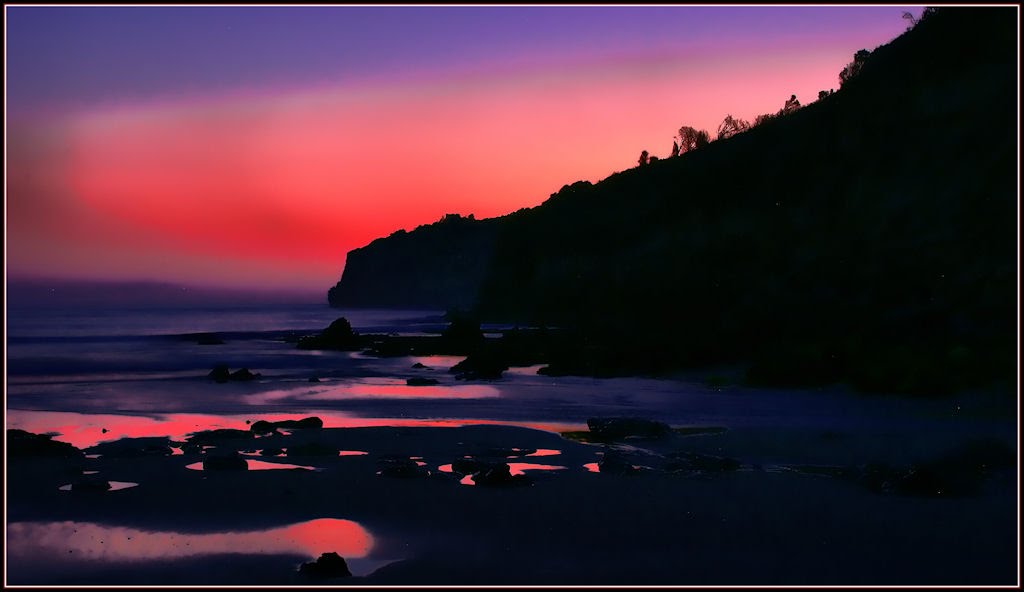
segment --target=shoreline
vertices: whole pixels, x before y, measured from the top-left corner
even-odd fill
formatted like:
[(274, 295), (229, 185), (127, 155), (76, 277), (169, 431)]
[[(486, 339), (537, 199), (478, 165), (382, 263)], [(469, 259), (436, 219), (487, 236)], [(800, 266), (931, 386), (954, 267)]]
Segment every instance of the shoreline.
[[(796, 427), (693, 430), (653, 440), (634, 438), (598, 445), (574, 441), (554, 433), (501, 425), (469, 425), (461, 427), (388, 427), (291, 429), (289, 434), (260, 439), (234, 434), (215, 442), (221, 453), (287, 443), (297, 451), (307, 444), (367, 454), (317, 456), (316, 452), (258, 459), (314, 467), (318, 470), (195, 471), (184, 467), (203, 459), (199, 451), (164, 455), (138, 454), (142, 440), (122, 440), (96, 448), (105, 451), (100, 458), (67, 460), (11, 457), (8, 469), (8, 526), (69, 521), (190, 537), (281, 528), (313, 520), (351, 520), (365, 529), (374, 542), (366, 557), (348, 556), (357, 575), (323, 582), (332, 585), (443, 584), (753, 584), (1012, 583), (1016, 507), (1013, 470), (992, 471), (973, 494), (946, 498), (872, 492), (857, 481), (791, 467), (858, 467), (881, 462), (895, 466), (958, 448), (973, 435), (911, 431), (885, 438)], [(90, 567), (68, 558), (66, 538), (32, 561), (17, 553), (18, 540), (11, 541), (10, 583), (317, 584), (297, 572), (298, 565), (316, 558), (308, 552), (248, 552), (221, 547), (211, 554), (128, 560), (79, 541), (78, 555), (93, 553)], [(529, 486), (463, 486), (464, 475), (437, 470), (461, 457), (493, 454), (497, 449), (515, 457), (505, 462), (566, 467), (548, 470), (526, 469)], [(70, 492), (57, 489), (83, 470), (98, 471), (97, 477), (140, 484), (120, 491)], [(737, 460), (735, 469), (666, 470), (666, 462), (681, 455)], [(615, 453), (641, 469), (623, 474), (590, 471), (585, 465), (601, 461), (603, 455)], [(399, 458), (425, 463), (405, 477), (379, 474)], [(527, 458), (530, 449), (555, 450), (559, 453)], [(885, 558), (885, 552), (900, 556), (898, 565)], [(735, 569), (737, 561), (749, 566), (749, 571)]]

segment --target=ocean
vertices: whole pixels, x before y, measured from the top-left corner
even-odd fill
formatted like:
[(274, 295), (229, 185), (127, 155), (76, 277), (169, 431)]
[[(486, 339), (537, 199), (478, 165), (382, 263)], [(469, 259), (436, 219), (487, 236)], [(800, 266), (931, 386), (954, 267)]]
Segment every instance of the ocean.
[[(372, 357), (359, 352), (297, 350), (294, 340), (345, 316), (359, 333), (432, 334), (446, 327), (439, 311), (338, 310), (316, 303), (173, 305), (143, 302), (128, 306), (8, 306), (5, 426), (47, 435), (85, 450), (85, 458), (14, 457), (7, 485), (7, 552), (11, 583), (44, 585), (309, 584), (298, 567), (326, 552), (339, 552), (358, 581), (379, 584), (467, 583), (671, 583), (772, 582), (1003, 582), (1013, 561), (1014, 474), (1002, 469), (981, 481), (982, 493), (960, 499), (917, 499), (877, 493), (844, 476), (877, 462), (898, 466), (936, 457), (978, 437), (1014, 443), (1016, 424), (1005, 416), (988, 416), (980, 394), (929, 401), (855, 393), (841, 385), (817, 390), (747, 388), (738, 369), (706, 369), (665, 377), (549, 377), (536, 373), (540, 366), (513, 367), (495, 381), (461, 381), (448, 371), (461, 356)], [(682, 429), (661, 440), (586, 444), (558, 432), (586, 431), (589, 417), (652, 418)], [(456, 470), (456, 463), (497, 456), (530, 487), (490, 486)], [(309, 418), (320, 417), (325, 430), (287, 430), (270, 437), (246, 437), (253, 422)], [(244, 458), (246, 471), (206, 471), (207, 448)], [(254, 381), (218, 383), (206, 376), (218, 363), (260, 374)], [(688, 459), (733, 459), (733, 470), (682, 470)], [(203, 444), (201, 452), (184, 444), (194, 433), (223, 428), (239, 430)], [(202, 345), (197, 333), (216, 333), (224, 343)], [(433, 377), (434, 386), (409, 386), (411, 377)], [(627, 459), (632, 473), (616, 473), (614, 458)], [(94, 478), (106, 483), (102, 491), (87, 489)]]
[[(80, 447), (128, 436), (170, 436), (182, 439), (189, 432), (223, 427), (244, 428), (246, 421), (320, 416), (328, 427), (384, 425), (461, 425), (467, 423), (505, 423), (555, 431), (585, 429), (587, 418), (598, 416), (634, 416), (655, 418), (678, 425), (801, 427), (870, 430), (931, 420), (945, 412), (949, 402), (925, 403), (898, 398), (860, 396), (841, 387), (810, 390), (754, 389), (707, 380), (714, 371), (664, 378), (631, 378), (547, 377), (536, 373), (539, 366), (509, 369), (499, 381), (458, 381), (447, 370), (463, 358), (454, 356), (378, 358), (352, 352), (298, 350), (293, 342), (297, 336), (317, 333), (339, 317), (347, 317), (356, 332), (413, 335), (437, 334), (447, 325), (441, 311), (413, 310), (332, 309), (321, 303), (184, 304), (121, 302), (116, 307), (93, 303), (79, 307), (14, 305), (7, 308), (6, 427), (51, 434)], [(261, 374), (256, 381), (218, 384), (206, 376), (216, 364)], [(408, 386), (405, 379), (418, 376), (437, 379), (437, 386)], [(194, 334), (216, 333), (224, 343), (202, 346)]]

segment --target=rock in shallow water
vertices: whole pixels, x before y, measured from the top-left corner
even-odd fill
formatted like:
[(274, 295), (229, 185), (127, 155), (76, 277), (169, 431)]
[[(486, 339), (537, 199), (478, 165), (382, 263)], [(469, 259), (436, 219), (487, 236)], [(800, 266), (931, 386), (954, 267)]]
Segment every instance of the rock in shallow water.
[(86, 477), (72, 483), (70, 488), (72, 492), (104, 492), (110, 490), (111, 486), (108, 481), (97, 478), (92, 478)]
[(587, 424), (590, 431), (604, 438), (623, 439), (631, 437), (655, 439), (665, 437), (673, 432), (669, 425), (662, 422), (639, 418), (623, 417), (614, 417), (612, 418), (588, 418)]
[(20, 429), (7, 429), (7, 445), (6, 452), (9, 457), (35, 457), (39, 456), (52, 457), (74, 458), (83, 457), (83, 452), (70, 444), (52, 440), (52, 436), (31, 433)]
[(498, 487), (530, 485), (531, 481), (526, 475), (511, 475), (509, 464), (501, 463), (484, 468), (472, 476), (472, 480), (476, 485)]
[(632, 464), (632, 459), (623, 453), (619, 451), (606, 447), (598, 464), (599, 472), (603, 474), (624, 475), (631, 475), (639, 473), (639, 469)]
[(439, 381), (435, 379), (429, 378), (415, 377), (407, 378), (406, 382), (407, 386), (431, 386), (438, 385)]
[(234, 456), (214, 456), (208, 457), (203, 460), (203, 471), (227, 471), (248, 470), (248, 465), (245, 459), (236, 455)]

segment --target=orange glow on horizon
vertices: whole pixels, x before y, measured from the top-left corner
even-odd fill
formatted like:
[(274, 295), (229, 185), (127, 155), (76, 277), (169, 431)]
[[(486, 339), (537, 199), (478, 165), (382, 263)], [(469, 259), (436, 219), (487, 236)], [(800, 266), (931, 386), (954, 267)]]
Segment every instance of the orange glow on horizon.
[(130, 275), (149, 268), (178, 280), (260, 283), (275, 281), (324, 289), (338, 279), (346, 252), (392, 232), (434, 222), (446, 213), (492, 217), (539, 204), (563, 185), (582, 180), (596, 182), (613, 173), (634, 167), (640, 150), (667, 157), (678, 127), (689, 124), (713, 131), (726, 113), (747, 119), (779, 108), (791, 93), (809, 104), (820, 89), (833, 87), (847, 50), (802, 53), (789, 46), (749, 57), (736, 48), (710, 60), (664, 49), (642, 54), (520, 64), (496, 69), (389, 80), (383, 77), (345, 86), (233, 95), (114, 107), (77, 114), (49, 128), (51, 140), (38, 146), (21, 139), (12, 146), (12, 159), (25, 171), (11, 189), (23, 193), (59, 194), (65, 216), (49, 219), (29, 211), (14, 212), (42, 226), (17, 230), (16, 259), (21, 266), (67, 271), (101, 267), (107, 274)]

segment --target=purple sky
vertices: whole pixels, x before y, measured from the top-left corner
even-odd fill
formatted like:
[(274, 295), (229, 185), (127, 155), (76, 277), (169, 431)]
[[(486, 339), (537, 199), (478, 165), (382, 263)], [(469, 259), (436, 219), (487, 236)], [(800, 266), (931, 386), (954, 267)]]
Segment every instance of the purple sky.
[(921, 8), (881, 7), (543, 7), (323, 7), (12, 7), (7, 7), (8, 114), (14, 116), (43, 107), (57, 108), (225, 91), (330, 84), (365, 78), (435, 71), (484, 69), (510, 63), (644, 52), (654, 48), (678, 51), (709, 48), (727, 52), (746, 43), (810, 45), (834, 35), (874, 42), (881, 30), (890, 35), (901, 31), (906, 23), (899, 18), (904, 9), (919, 15)]
[(919, 16), (921, 7), (694, 7), (690, 6), (494, 7), (40, 7), (6, 6), (7, 273), (250, 285), (268, 282), (312, 288), (333, 285), (342, 269), (346, 252), (400, 228), (410, 229), (453, 212), (487, 218), (538, 204), (568, 182), (600, 179), (635, 165), (641, 149), (665, 157), (681, 124), (713, 130), (726, 114), (752, 120), (757, 114), (777, 111), (792, 93), (807, 104), (823, 89), (838, 88), (838, 73), (857, 50), (887, 43), (905, 30), (904, 10)]

